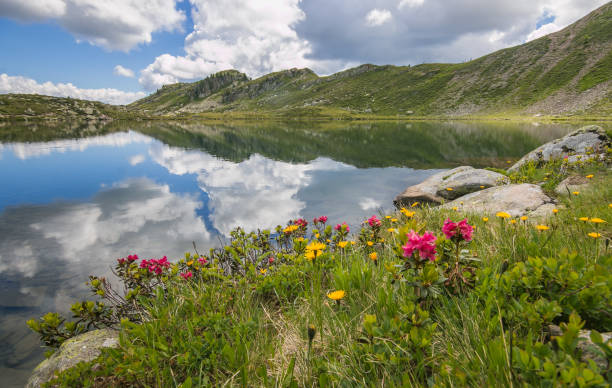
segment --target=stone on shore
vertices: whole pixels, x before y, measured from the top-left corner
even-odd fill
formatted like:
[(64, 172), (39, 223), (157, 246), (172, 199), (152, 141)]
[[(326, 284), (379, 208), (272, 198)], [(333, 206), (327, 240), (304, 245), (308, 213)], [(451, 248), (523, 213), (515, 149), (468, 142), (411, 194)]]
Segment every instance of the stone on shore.
[(586, 160), (596, 158), (600, 158), (601, 154), (605, 153), (606, 148), (611, 146), (610, 141), (602, 127), (595, 125), (589, 125), (576, 130), (567, 135), (562, 138), (551, 141), (539, 147), (527, 154), (507, 170), (511, 172), (517, 171), (522, 166), (530, 161), (541, 162), (568, 157), (568, 161)]
[(501, 174), (492, 171), (481, 169), (475, 169), (469, 166), (462, 166), (454, 169), (436, 174), (430, 177), (421, 183), (407, 188), (404, 192), (396, 197), (394, 203), (396, 207), (409, 206), (415, 202), (432, 204), (437, 205), (447, 200), (451, 200), (470, 193), (509, 182), (508, 178)]
[(55, 376), (54, 373), (63, 371), (74, 366), (82, 361), (86, 362), (94, 360), (100, 353), (100, 348), (113, 348), (119, 346), (118, 337), (118, 331), (111, 329), (101, 329), (84, 333), (68, 340), (64, 342), (58, 350), (49, 358), (40, 363), (36, 368), (26, 384), (27, 388), (41, 387), (45, 382), (49, 381)]
[(499, 212), (505, 212), (514, 217), (530, 214), (537, 212), (542, 207), (547, 208), (554, 204), (554, 200), (546, 195), (540, 186), (531, 184), (513, 184), (508, 185), (493, 187), (461, 197), (442, 206), (444, 208), (456, 208), (463, 212), (469, 212), (480, 213), (484, 215), (494, 215)]
[(565, 179), (556, 186), (555, 192), (560, 195), (567, 195), (573, 193), (571, 192), (580, 191), (588, 186), (588, 178), (578, 175), (574, 175)]

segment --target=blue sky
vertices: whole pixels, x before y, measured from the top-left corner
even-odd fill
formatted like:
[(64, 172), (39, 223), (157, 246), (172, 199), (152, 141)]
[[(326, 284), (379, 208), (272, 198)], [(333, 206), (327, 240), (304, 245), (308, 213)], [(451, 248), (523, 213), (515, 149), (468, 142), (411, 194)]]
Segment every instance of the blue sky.
[[(197, 80), (217, 71), (235, 68), (252, 77), (291, 67), (309, 67), (319, 74), (324, 75), (364, 63), (405, 65), (426, 62), (461, 62), (506, 47), (518, 44), (561, 29), (606, 2), (602, 0), (455, 0), (369, 0), (149, 0), (145, 3), (138, 0), (42, 0), (27, 2), (20, 0), (3, 0), (0, 4), (0, 50), (4, 53), (0, 66), (0, 93), (20, 92), (47, 94), (99, 100), (111, 103), (126, 103), (141, 97), (168, 83)], [(118, 65), (127, 70), (120, 76), (115, 69)]]

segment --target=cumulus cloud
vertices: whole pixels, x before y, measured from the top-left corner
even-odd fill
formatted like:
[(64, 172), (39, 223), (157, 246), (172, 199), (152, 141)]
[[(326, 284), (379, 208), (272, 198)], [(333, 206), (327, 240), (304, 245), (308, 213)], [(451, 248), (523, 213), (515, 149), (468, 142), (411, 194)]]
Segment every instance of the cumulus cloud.
[(386, 23), (391, 20), (392, 16), (391, 11), (384, 9), (372, 9), (366, 16), (365, 21), (367, 26), (373, 27), (382, 25)]
[(53, 83), (51, 82), (39, 83), (33, 79), (20, 76), (10, 76), (6, 74), (0, 74), (0, 94), (11, 93), (39, 94), (60, 97), (68, 97), (87, 100), (94, 100), (117, 105), (127, 104), (143, 97), (147, 95), (143, 92), (127, 92), (111, 88), (91, 89), (82, 89), (77, 87), (70, 83)]
[(191, 0), (194, 29), (185, 39), (185, 56), (176, 56), (165, 54), (159, 56), (141, 72), (140, 83), (148, 90), (152, 90), (164, 84), (201, 78), (215, 72), (232, 68), (239, 70), (253, 77), (274, 71), (296, 67), (309, 67), (324, 73), (342, 66), (338, 61), (315, 61), (309, 58), (311, 47), (309, 42), (299, 37), (294, 27), (305, 19), (305, 15), (299, 6), (300, 0)]
[(117, 75), (125, 77), (132, 78), (135, 76), (134, 71), (128, 68), (126, 68), (120, 65), (116, 65), (114, 69), (114, 74)]
[(176, 0), (148, 0), (144, 2), (137, 0), (42, 0), (34, 1), (12, 0), (3, 0), (0, 4), (0, 16), (7, 17), (28, 22), (36, 21), (55, 20), (75, 36), (79, 41), (83, 40), (108, 49), (127, 51), (140, 44), (150, 43), (152, 39), (152, 34), (157, 31), (171, 31), (180, 29), (185, 18), (184, 12), (176, 9)]
[(424, 4), (424, 0), (401, 0), (398, 5), (398, 9), (401, 9), (405, 7), (411, 8), (416, 7), (422, 6)]

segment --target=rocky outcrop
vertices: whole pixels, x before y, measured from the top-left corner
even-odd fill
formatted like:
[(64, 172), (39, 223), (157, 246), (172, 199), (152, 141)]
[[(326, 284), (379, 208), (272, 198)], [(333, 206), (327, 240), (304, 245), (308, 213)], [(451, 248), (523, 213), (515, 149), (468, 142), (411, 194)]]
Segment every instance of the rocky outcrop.
[(588, 179), (582, 176), (577, 175), (573, 175), (565, 179), (556, 186), (555, 192), (560, 195), (567, 195), (573, 193), (571, 192), (580, 191), (588, 185)]
[(446, 204), (441, 207), (446, 208), (456, 208), (464, 212), (471, 212), (494, 215), (498, 212), (505, 212), (514, 217), (520, 216), (536, 212), (543, 206), (552, 207), (554, 200), (545, 194), (540, 186), (531, 184), (513, 184), (490, 188), (467, 195)]
[(396, 207), (408, 206), (414, 202), (434, 204), (439, 204), (447, 200), (451, 200), (461, 196), (498, 185), (509, 183), (508, 178), (501, 174), (491, 171), (480, 169), (475, 169), (469, 166), (463, 166), (436, 174), (430, 177), (421, 183), (407, 188), (404, 192), (395, 198), (394, 203)]
[[(578, 336), (578, 342), (577, 347), (580, 351), (582, 361), (585, 362), (592, 360), (600, 369), (605, 371), (608, 367), (608, 361), (603, 351), (590, 339), (591, 331), (587, 330), (580, 330)], [(559, 326), (550, 324), (549, 327), (550, 336), (559, 336), (563, 335), (563, 331)], [(612, 333), (601, 333), (602, 339), (604, 343), (612, 340)]]
[(517, 171), (523, 165), (531, 161), (538, 162), (543, 162), (567, 157), (573, 160), (583, 160), (595, 158), (599, 158), (605, 152), (606, 148), (611, 146), (610, 141), (605, 132), (600, 126), (592, 125), (586, 126), (574, 131), (560, 139), (556, 139), (537, 148), (526, 155), (507, 170), (511, 172)]
[(82, 361), (87, 362), (96, 358), (100, 353), (100, 348), (110, 348), (119, 346), (118, 337), (118, 331), (111, 329), (100, 329), (79, 335), (64, 342), (58, 350), (49, 358), (39, 364), (26, 384), (27, 388), (41, 387), (46, 382), (52, 379), (56, 371), (59, 372), (72, 367)]

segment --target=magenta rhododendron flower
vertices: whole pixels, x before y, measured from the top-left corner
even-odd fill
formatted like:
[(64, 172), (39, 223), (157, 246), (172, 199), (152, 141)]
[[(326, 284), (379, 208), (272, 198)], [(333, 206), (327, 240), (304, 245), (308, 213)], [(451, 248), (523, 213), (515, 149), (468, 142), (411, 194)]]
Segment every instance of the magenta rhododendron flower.
[(209, 262), (207, 260), (206, 257), (200, 257), (198, 260), (200, 264), (205, 265)]
[(337, 224), (334, 229), (338, 231), (339, 231), (345, 227), (345, 231), (348, 233), (350, 230), (349, 226), (345, 223), (347, 222), (343, 222), (342, 224)]
[(422, 259), (428, 259), (431, 261), (435, 260), (436, 249), (435, 242), (436, 238), (431, 232), (427, 231), (421, 236), (412, 230), (407, 234), (408, 240), (403, 247), (405, 257), (411, 257), (415, 251), (418, 251), (419, 255)]
[(319, 217), (318, 221), (322, 223), (326, 223), (328, 219), (328, 217), (326, 216), (323, 216)]
[(374, 228), (375, 227), (380, 227), (381, 225), (381, 221), (374, 215), (367, 220), (367, 221), (370, 226)]
[(294, 222), (294, 223), (300, 227), (306, 227), (308, 225), (307, 221), (302, 218), (298, 219)]
[(185, 279), (188, 279), (193, 277), (193, 275), (191, 271), (186, 272), (180, 273), (180, 276)]
[(467, 223), (467, 219), (462, 220), (456, 223), (451, 221), (452, 220), (448, 219), (444, 221), (442, 229), (443, 232), (448, 239), (459, 240), (459, 241), (463, 240), (467, 242), (471, 241), (473, 231), (473, 227)]
[(164, 269), (170, 267), (170, 263), (168, 261), (166, 256), (162, 257), (164, 258), (158, 259), (151, 259), (149, 260), (143, 259), (140, 264), (140, 268), (147, 268), (151, 272), (153, 272), (158, 275), (162, 273)]
[(268, 264), (272, 264), (275, 260), (274, 257), (269, 257), (268, 262), (270, 263)]

